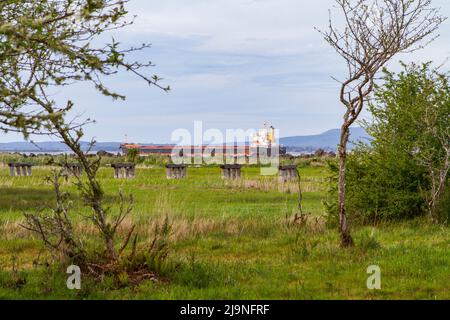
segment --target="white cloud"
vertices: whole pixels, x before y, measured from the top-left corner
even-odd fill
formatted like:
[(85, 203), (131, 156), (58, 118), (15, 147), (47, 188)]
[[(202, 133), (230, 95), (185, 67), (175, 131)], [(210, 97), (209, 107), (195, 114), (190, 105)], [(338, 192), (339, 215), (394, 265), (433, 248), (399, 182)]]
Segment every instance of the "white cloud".
[[(136, 141), (167, 142), (173, 129), (181, 127), (189, 128), (194, 120), (204, 120), (206, 125), (221, 128), (237, 127), (244, 128), (257, 126), (265, 120), (273, 122), (285, 135), (308, 134), (318, 133), (340, 125), (343, 109), (337, 98), (338, 84), (330, 79), (331, 75), (342, 78), (343, 62), (326, 44), (314, 27), (325, 28), (328, 22), (328, 9), (333, 6), (335, 0), (132, 0), (129, 7), (131, 15), (137, 15), (136, 23), (125, 30), (113, 31), (114, 38), (121, 42), (134, 45), (144, 42), (153, 42), (152, 48), (136, 55), (136, 59), (151, 60), (158, 66), (150, 71), (164, 78), (164, 83), (172, 85), (172, 93), (164, 93), (153, 88), (128, 73), (123, 73), (108, 81), (114, 89), (127, 96), (127, 101), (114, 103), (83, 86), (77, 86), (64, 90), (63, 95), (76, 101), (76, 111), (98, 120), (97, 125), (87, 128), (87, 132), (101, 140), (121, 140), (125, 132)], [(418, 62), (432, 60), (439, 64), (450, 56), (450, 20), (440, 28), (442, 36), (424, 50), (415, 53), (396, 56), (390, 67), (395, 67), (398, 60)], [(444, 15), (450, 16), (450, 2), (446, 0), (433, 0), (434, 5), (441, 6)], [(445, 68), (450, 69), (450, 61)]]
[[(150, 34), (184, 38), (200, 38), (204, 40), (195, 46), (195, 50), (202, 52), (212, 52), (252, 54), (256, 53), (269, 55), (288, 54), (296, 54), (329, 49), (314, 27), (326, 28), (328, 21), (328, 8), (332, 8), (335, 0), (191, 0), (187, 1), (183, 0), (133, 0), (131, 4), (132, 13), (138, 14), (138, 18), (131, 30)], [(450, 15), (448, 0), (434, 0), (435, 5), (443, 8), (443, 14)], [(444, 31), (443, 35), (450, 35), (448, 22)], [(447, 40), (444, 44), (446, 52), (450, 51), (450, 46)]]
[[(133, 28), (134, 31), (162, 35), (183, 37), (200, 37), (204, 39), (203, 43), (196, 48), (199, 51), (217, 52), (279, 54), (290, 54), (302, 52), (318, 48), (316, 39), (320, 37), (314, 29), (315, 23), (319, 26), (326, 24), (327, 20), (327, 11), (315, 1), (281, 0), (262, 0), (258, 1), (242, 0), (208, 0), (176, 1), (149, 1), (138, 9), (138, 0), (134, 4), (134, 9), (139, 16)], [(321, 1), (326, 5), (331, 4), (332, 0)]]

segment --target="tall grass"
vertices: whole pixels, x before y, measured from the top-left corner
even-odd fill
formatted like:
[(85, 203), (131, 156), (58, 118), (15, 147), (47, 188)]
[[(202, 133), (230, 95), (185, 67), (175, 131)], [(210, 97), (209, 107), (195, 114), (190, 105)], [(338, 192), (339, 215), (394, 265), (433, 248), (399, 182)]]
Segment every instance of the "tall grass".
[[(140, 166), (135, 180), (115, 180), (111, 168), (102, 168), (100, 174), (112, 211), (116, 211), (117, 199), (113, 196), (119, 189), (134, 195), (136, 203), (134, 214), (127, 218), (119, 232), (122, 237), (133, 223), (140, 242), (150, 244), (156, 226), (161, 226), (168, 216), (171, 227), (167, 237), (171, 252), (166, 264), (154, 265), (166, 277), (135, 282), (123, 275), (119, 285), (106, 276), (100, 284), (83, 278), (81, 291), (72, 292), (65, 287), (66, 276), (64, 268), (51, 269), (45, 263), (47, 257), (40, 242), (31, 234), (20, 227), (23, 211), (38, 208), (49, 204), (53, 197), (50, 186), (44, 183), (44, 178), (50, 171), (46, 168), (35, 168), (33, 177), (9, 178), (7, 167), (0, 170), (0, 298), (115, 299), (324, 299), (381, 299), (385, 298), (450, 299), (448, 280), (450, 260), (450, 232), (448, 227), (431, 225), (422, 219), (399, 223), (383, 223), (374, 228), (357, 227), (353, 230), (356, 246), (350, 250), (341, 250), (336, 230), (326, 228), (321, 217), (325, 213), (322, 205), (325, 168), (318, 166), (301, 168), (304, 211), (308, 213), (305, 223), (286, 223), (286, 217), (295, 212), (298, 198), (293, 183), (292, 190), (280, 188), (276, 177), (260, 177), (258, 168), (244, 168), (242, 182), (222, 181), (219, 168), (188, 168), (188, 179), (177, 181), (166, 180), (163, 167), (145, 168)], [(89, 245), (97, 245), (89, 240), (96, 231), (83, 218), (84, 209), (69, 179), (63, 187), (75, 196), (73, 206), (75, 226), (84, 236)], [(368, 265), (379, 265), (382, 272), (382, 290), (373, 292), (366, 288), (367, 270)]]

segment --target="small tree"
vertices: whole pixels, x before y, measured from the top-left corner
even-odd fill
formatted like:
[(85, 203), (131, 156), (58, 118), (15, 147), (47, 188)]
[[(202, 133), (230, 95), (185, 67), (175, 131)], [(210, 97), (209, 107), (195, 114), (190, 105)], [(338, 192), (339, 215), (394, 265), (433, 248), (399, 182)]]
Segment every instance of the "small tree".
[[(83, 197), (84, 203), (92, 209), (88, 217), (103, 237), (107, 259), (113, 264), (129, 242), (133, 227), (120, 248), (116, 248), (116, 231), (126, 215), (130, 212), (131, 204), (122, 206), (118, 217), (110, 217), (108, 208), (104, 203), (104, 193), (101, 185), (97, 178), (97, 172), (100, 166), (100, 157), (90, 159), (82, 148), (80, 142), (83, 135), (82, 127), (91, 121), (89, 119), (80, 121), (67, 119), (68, 112), (72, 110), (74, 105), (72, 101), (59, 102), (52, 99), (52, 92), (55, 87), (61, 88), (77, 82), (86, 82), (92, 84), (99, 93), (114, 99), (126, 99), (123, 95), (110, 90), (103, 82), (103, 78), (114, 75), (121, 70), (130, 72), (150, 85), (168, 91), (170, 87), (162, 87), (157, 76), (146, 76), (147, 68), (153, 66), (151, 62), (127, 61), (128, 54), (148, 48), (148, 43), (137, 47), (123, 48), (113, 39), (101, 46), (101, 37), (109, 31), (124, 28), (133, 22), (127, 19), (126, 0), (1, 0), (0, 5), (0, 130), (21, 132), (26, 136), (30, 133), (54, 134), (60, 139), (73, 151), (86, 174), (87, 180), (79, 179), (77, 185)], [(76, 239), (70, 235), (71, 225), (66, 218), (67, 207), (64, 203), (64, 196), (58, 196), (58, 182), (56, 178), (54, 184), (58, 199), (58, 206), (50, 220), (47, 216), (39, 217), (27, 216), (28, 227), (40, 234), (47, 246), (57, 248), (58, 244), (49, 240), (49, 235), (57, 233), (61, 239)], [(62, 227), (54, 228), (58, 223), (63, 223)]]
[(328, 31), (319, 31), (330, 46), (336, 50), (339, 55), (343, 57), (347, 65), (348, 74), (341, 83), (339, 99), (346, 109), (341, 127), (340, 140), (338, 148), (339, 166), (338, 193), (338, 205), (340, 225), (341, 245), (345, 247), (352, 246), (353, 242), (350, 232), (345, 208), (346, 190), (346, 182), (345, 178), (346, 168), (347, 146), (349, 139), (351, 125), (357, 120), (373, 90), (375, 77), (379, 70), (384, 66), (397, 54), (403, 52), (411, 52), (420, 48), (427, 44), (424, 40), (434, 40), (431, 36), (445, 19), (439, 13), (439, 9), (433, 8), (430, 0), (335, 0), (342, 15), (344, 26), (342, 31), (335, 25), (330, 15)]

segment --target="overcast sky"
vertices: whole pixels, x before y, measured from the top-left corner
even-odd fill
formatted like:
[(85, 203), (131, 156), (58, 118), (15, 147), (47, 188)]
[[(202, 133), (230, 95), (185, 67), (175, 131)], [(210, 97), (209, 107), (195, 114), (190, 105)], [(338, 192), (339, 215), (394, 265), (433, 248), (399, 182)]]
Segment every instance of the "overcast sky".
[[(130, 74), (123, 73), (107, 81), (111, 87), (127, 96), (126, 102), (115, 102), (98, 94), (92, 89), (83, 85), (78, 85), (60, 92), (60, 96), (73, 99), (77, 104), (76, 111), (97, 120), (97, 124), (89, 126), (86, 131), (88, 137), (95, 136), (98, 141), (123, 141), (126, 133), (130, 142), (170, 142), (170, 135), (177, 128), (191, 129), (195, 120), (203, 120), (205, 128), (240, 128), (247, 129), (260, 127), (264, 121), (268, 121), (280, 130), (281, 136), (316, 134), (339, 126), (343, 111), (337, 99), (338, 85), (330, 76), (338, 77), (345, 71), (343, 62), (325, 43), (314, 27), (325, 28), (328, 21), (328, 8), (332, 7), (334, 0), (131, 0), (130, 14), (138, 14), (135, 24), (125, 30), (115, 33), (114, 37), (124, 45), (138, 45), (143, 42), (151, 42), (153, 47), (135, 57), (151, 61), (157, 65), (150, 71), (165, 79), (163, 83), (172, 86), (171, 93), (165, 93), (155, 88), (150, 88)], [(432, 60), (441, 65), (450, 55), (450, 22), (446, 21), (440, 30), (441, 37), (425, 49), (412, 55), (398, 55), (390, 68), (395, 68), (399, 60), (416, 62)], [(436, 6), (441, 6), (443, 15), (450, 16), (450, 2), (446, 0), (435, 0)], [(1, 135), (0, 142), (19, 140), (15, 135)], [(450, 63), (446, 63), (445, 70), (450, 69)], [(49, 139), (36, 137), (36, 141)]]

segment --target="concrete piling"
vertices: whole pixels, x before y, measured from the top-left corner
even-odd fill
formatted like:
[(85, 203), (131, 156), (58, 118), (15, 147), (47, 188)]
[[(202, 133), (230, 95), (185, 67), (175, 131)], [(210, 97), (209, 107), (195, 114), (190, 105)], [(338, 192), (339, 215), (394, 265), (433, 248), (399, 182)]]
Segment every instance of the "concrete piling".
[(187, 177), (187, 165), (169, 164), (167, 165), (166, 166), (166, 175), (167, 179), (183, 179)]
[(10, 174), (12, 177), (19, 176), (31, 176), (32, 174), (32, 169), (33, 165), (29, 163), (16, 163), (10, 162), (12, 163), (8, 163), (8, 165), (10, 170)]
[(114, 170), (114, 178), (117, 179), (131, 179), (135, 178), (136, 175), (135, 164), (131, 163), (117, 163), (115, 164), (111, 164), (111, 166)]
[(241, 170), (242, 166), (237, 164), (233, 164), (235, 165), (222, 165), (220, 166), (222, 175), (222, 179), (227, 180), (233, 180), (240, 179), (241, 177)]
[(297, 166), (295, 165), (284, 165), (280, 166), (279, 167), (279, 182), (283, 182), (282, 183), (290, 181), (294, 181), (298, 180), (297, 170)]

